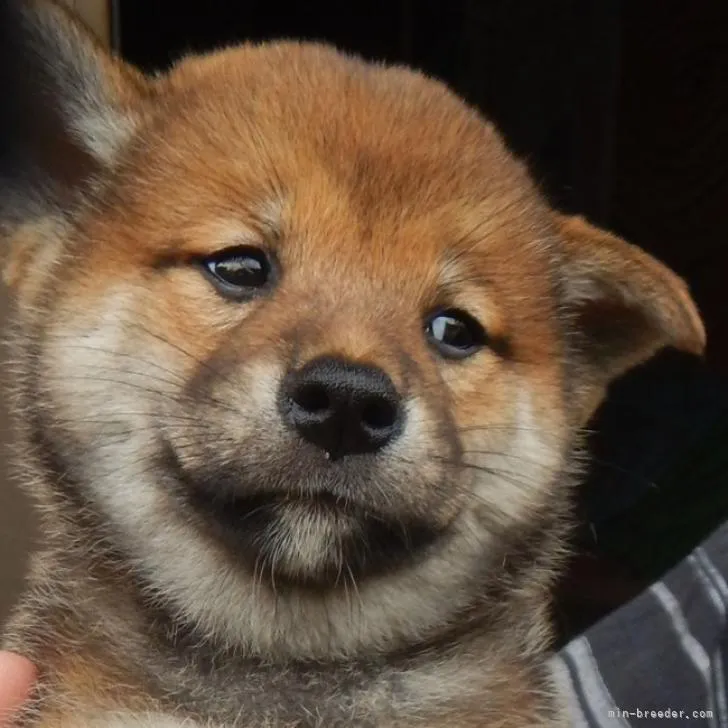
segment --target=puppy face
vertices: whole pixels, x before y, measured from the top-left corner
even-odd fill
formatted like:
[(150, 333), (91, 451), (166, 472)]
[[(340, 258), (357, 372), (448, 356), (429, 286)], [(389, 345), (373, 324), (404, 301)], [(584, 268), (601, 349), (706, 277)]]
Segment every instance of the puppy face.
[(50, 453), (76, 497), (101, 515), (110, 537), (158, 599), (203, 632), (253, 651), (311, 657), (378, 649), (426, 635), (481, 600), (523, 538), (557, 528), (578, 431), (611, 378), (667, 343), (698, 351), (704, 334), (682, 282), (642, 253), (578, 220), (559, 218), (548, 209), (492, 127), (438, 83), (409, 71), (368, 65), (324, 47), (294, 44), (247, 47), (183, 61), (166, 77), (149, 82), (103, 58), (57, 11), (40, 6), (23, 17), (34, 43), (54, 46), (85, 91), (80, 98), (52, 70), (60, 61), (42, 58), (40, 71), (57, 86), (60, 124), (79, 157), (71, 201), (49, 190), (41, 213), (31, 204), (13, 233), (8, 278), (18, 293), (22, 400), (34, 413), (28, 435)]

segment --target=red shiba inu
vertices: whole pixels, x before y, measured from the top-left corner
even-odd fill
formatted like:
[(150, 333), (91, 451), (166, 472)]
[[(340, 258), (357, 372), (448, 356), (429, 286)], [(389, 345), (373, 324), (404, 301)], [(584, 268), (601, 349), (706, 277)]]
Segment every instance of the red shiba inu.
[(83, 28), (52, 3), (26, 0), (8, 8), (3, 77), (7, 84), (0, 215), (6, 254), (5, 277), (18, 302), (13, 331), (19, 474), (43, 517), (44, 542), (4, 642), (40, 665), (40, 688), (20, 724), (48, 728), (203, 726), (218, 728), (562, 726), (568, 723), (548, 672), (550, 590), (560, 565), (582, 429), (613, 379), (666, 345), (700, 353), (705, 334), (685, 284), (656, 260), (607, 232), (551, 210), (492, 126), (441, 84), (411, 70), (370, 64), (322, 45), (288, 42), (247, 45), (181, 61), (165, 75), (149, 78), (101, 51)]

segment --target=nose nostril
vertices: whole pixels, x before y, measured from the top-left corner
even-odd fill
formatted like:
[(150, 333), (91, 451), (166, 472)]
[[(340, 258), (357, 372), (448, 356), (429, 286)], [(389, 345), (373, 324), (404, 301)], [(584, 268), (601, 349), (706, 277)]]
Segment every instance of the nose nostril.
[(360, 413), (361, 420), (364, 425), (372, 430), (385, 430), (393, 427), (397, 419), (397, 408), (395, 404), (383, 398), (372, 398), (366, 402)]
[(283, 420), (299, 439), (324, 451), (332, 461), (344, 456), (376, 452), (398, 437), (403, 427), (405, 414), (398, 391), (386, 373), (377, 367), (344, 361), (331, 357), (319, 357), (290, 372), (282, 383), (278, 404)]
[(331, 405), (331, 401), (329, 395), (324, 387), (316, 383), (311, 383), (298, 387), (291, 396), (291, 400), (302, 409), (312, 414), (319, 414), (330, 409)]

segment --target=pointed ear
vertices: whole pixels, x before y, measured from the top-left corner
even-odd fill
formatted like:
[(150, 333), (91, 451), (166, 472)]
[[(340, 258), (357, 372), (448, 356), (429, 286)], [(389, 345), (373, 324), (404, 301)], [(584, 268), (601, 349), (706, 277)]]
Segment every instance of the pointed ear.
[(68, 193), (76, 190), (95, 174), (112, 165), (119, 151), (133, 133), (139, 117), (141, 100), (148, 93), (148, 86), (141, 74), (107, 54), (86, 28), (61, 6), (50, 0), (0, 0), (0, 200), (0, 225), (21, 222), (53, 207), (63, 206)]
[(663, 347), (673, 347), (699, 356), (704, 352), (706, 337), (701, 318), (684, 281), (665, 266), (637, 247), (612, 234), (594, 227), (582, 218), (556, 214), (556, 221), (565, 250), (564, 277), (566, 293), (566, 308), (575, 332), (573, 346), (581, 374), (579, 386), (584, 399), (582, 420), (586, 420), (602, 399), (608, 384), (629, 369), (645, 361)]

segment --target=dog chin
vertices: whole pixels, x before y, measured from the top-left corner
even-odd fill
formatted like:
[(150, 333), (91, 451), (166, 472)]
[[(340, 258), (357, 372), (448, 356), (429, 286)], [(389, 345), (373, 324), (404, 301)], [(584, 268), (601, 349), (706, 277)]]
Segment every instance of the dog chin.
[(361, 579), (397, 569), (419, 558), (441, 534), (432, 525), (421, 522), (395, 520), (351, 504), (336, 496), (325, 493), (303, 496), (265, 494), (243, 497), (216, 497), (203, 490), (194, 490), (189, 500), (232, 554), (242, 559), (257, 579), (268, 580), (279, 589), (286, 586), (319, 589), (336, 588)]

